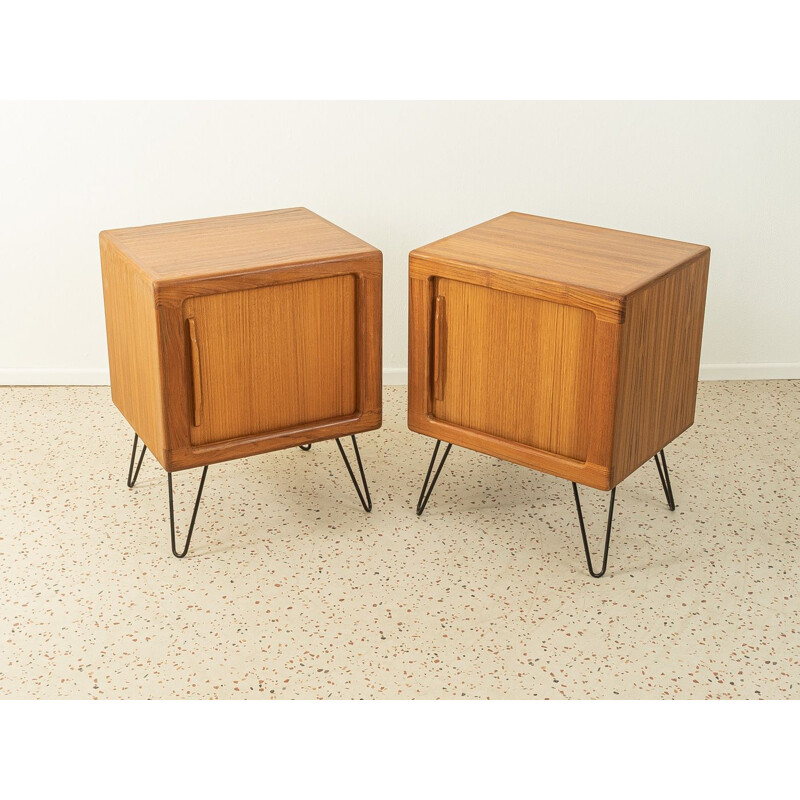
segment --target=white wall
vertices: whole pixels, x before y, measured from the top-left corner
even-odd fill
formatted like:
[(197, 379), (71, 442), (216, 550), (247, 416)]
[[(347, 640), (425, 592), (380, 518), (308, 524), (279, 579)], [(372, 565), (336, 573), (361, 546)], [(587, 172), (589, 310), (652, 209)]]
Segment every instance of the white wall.
[(514, 210), (711, 245), (712, 256), (702, 362), (704, 377), (800, 377), (800, 103), (507, 102), (365, 103), (160, 103), (0, 104), (0, 383), (106, 383), (107, 370), (97, 233), (106, 228), (304, 205), (379, 247), (384, 253), (384, 357), (388, 380), (403, 382), (406, 363), (407, 255), (410, 249), (507, 211)]

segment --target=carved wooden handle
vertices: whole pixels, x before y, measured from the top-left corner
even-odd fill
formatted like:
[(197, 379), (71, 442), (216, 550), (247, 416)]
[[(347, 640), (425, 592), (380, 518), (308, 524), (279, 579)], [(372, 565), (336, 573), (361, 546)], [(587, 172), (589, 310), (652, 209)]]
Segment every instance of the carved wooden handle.
[(443, 400), (444, 396), (445, 369), (446, 333), (445, 296), (437, 296), (435, 300), (434, 323), (434, 363), (433, 367), (434, 381), (434, 399), (438, 401)]
[(202, 388), (199, 345), (198, 344), (196, 326), (194, 318), (187, 319), (191, 353), (193, 390), (193, 406), (194, 416), (193, 423), (195, 427), (200, 426), (202, 419)]

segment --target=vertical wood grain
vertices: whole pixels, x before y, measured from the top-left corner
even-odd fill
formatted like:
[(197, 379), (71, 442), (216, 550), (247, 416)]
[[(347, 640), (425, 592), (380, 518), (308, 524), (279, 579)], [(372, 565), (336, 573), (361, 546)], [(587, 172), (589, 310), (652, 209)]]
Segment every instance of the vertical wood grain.
[(101, 263), (112, 401), (157, 459), (163, 459), (165, 448), (165, 428), (161, 392), (156, 313), (152, 285), (148, 279), (129, 258), (100, 236)]
[(588, 439), (587, 462), (600, 466), (606, 471), (606, 484), (600, 488), (608, 489), (613, 488), (611, 481), (611, 471), (613, 455), (616, 401), (618, 382), (620, 345), (623, 325), (598, 319), (595, 326), (591, 377), (583, 388), (589, 395), (589, 412), (587, 421)]
[(408, 371), (408, 424), (411, 429), (423, 432), (420, 425), (429, 425), (430, 407), (432, 400), (432, 390), (428, 384), (432, 371), (432, 333), (433, 279), (410, 278), (409, 282)]
[(707, 250), (700, 257), (644, 288), (628, 299), (620, 353), (619, 385), (617, 398), (612, 480), (616, 485), (690, 426), (694, 420), (708, 271), (710, 254)]
[(444, 298), (447, 310), (447, 332), (444, 353), (447, 365), (447, 380), (440, 397), (434, 397), (433, 416), (443, 421), (513, 441), (567, 458), (583, 461), (587, 456), (589, 433), (586, 422), (591, 399), (590, 383), (595, 319), (593, 314), (585, 310), (451, 280), (437, 279), (436, 296)]
[(198, 334), (198, 363), (203, 363), (201, 395), (203, 399), (202, 424), (192, 430), (191, 441), (196, 445), (237, 438), (353, 414), (356, 409), (356, 279), (353, 274), (191, 298), (185, 303), (184, 314), (194, 320)]

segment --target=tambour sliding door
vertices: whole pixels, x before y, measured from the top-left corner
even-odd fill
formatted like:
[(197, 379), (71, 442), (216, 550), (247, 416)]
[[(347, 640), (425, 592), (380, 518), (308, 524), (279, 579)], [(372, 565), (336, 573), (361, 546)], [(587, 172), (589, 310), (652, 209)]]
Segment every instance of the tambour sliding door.
[(431, 418), (572, 459), (586, 460), (588, 439), (587, 420), (592, 396), (586, 390), (591, 375), (595, 317), (590, 311), (454, 280), (438, 278), (435, 282), (433, 338), (434, 384)]
[(324, 278), (190, 298), (184, 304), (191, 365), (192, 445), (200, 445), (271, 432), (319, 421), (345, 417), (355, 412), (357, 403), (356, 300), (356, 275), (338, 275)]

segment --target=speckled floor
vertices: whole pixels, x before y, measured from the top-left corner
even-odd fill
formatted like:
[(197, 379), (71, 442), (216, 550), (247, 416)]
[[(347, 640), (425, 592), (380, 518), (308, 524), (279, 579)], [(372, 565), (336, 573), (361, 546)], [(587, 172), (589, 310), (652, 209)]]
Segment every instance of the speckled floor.
[[(170, 555), (165, 473), (148, 453), (135, 489), (125, 487), (132, 434), (103, 387), (1, 388), (0, 406), (0, 697), (20, 698), (800, 698), (800, 507), (797, 472), (800, 455), (800, 381), (701, 383), (696, 425), (667, 450), (678, 509), (668, 512), (653, 461), (619, 486), (608, 574), (601, 581), (588, 577), (569, 483), (455, 447), (422, 519), (413, 510), (433, 442), (406, 430), (404, 387), (385, 389), (384, 429), (359, 437), (375, 505), (372, 515), (363, 513), (333, 442), (210, 467), (192, 550), (183, 562)], [(595, 550), (599, 556), (607, 494), (583, 490), (584, 506)], [(176, 474), (177, 516), (184, 531), (200, 471)]]

